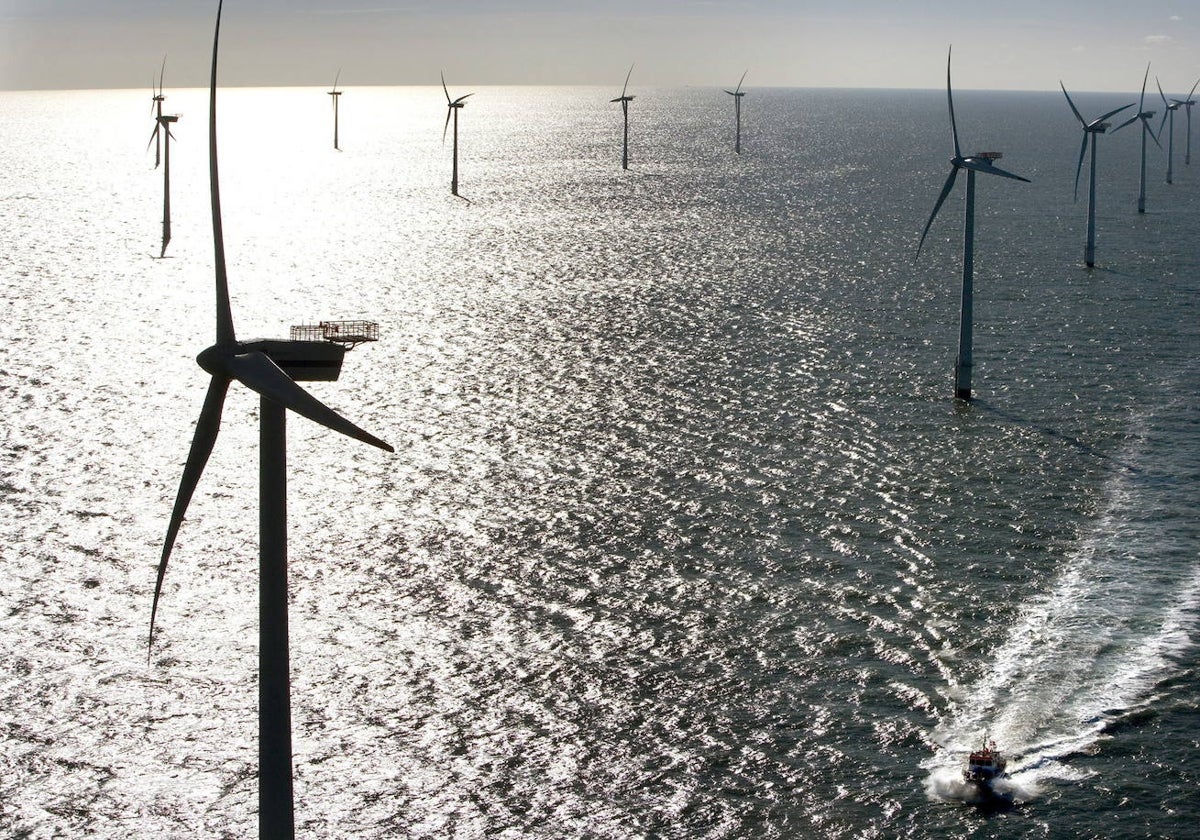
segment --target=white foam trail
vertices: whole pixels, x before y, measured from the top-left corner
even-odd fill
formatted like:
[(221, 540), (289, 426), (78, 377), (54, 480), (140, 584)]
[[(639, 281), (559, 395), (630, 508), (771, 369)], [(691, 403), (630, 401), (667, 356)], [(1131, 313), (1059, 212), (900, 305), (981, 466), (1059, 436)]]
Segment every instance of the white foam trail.
[(1192, 645), (1200, 603), (1200, 564), (1196, 555), (1197, 526), (1186, 521), (1187, 511), (1195, 509), (1196, 443), (1180, 443), (1194, 435), (1173, 436), (1161, 428), (1142, 428), (1121, 469), (1111, 478), (1105, 492), (1105, 506), (1094, 527), (1067, 559), (1049, 591), (1025, 606), (995, 654), (993, 667), (975, 686), (965, 689), (960, 708), (932, 734), (942, 751), (928, 762), (927, 792), (932, 798), (971, 801), (977, 792), (961, 781), (962, 759), (986, 731), (1009, 754), (1009, 782), (1017, 802), (1035, 797), (1040, 778), (1077, 778), (1082, 774), (1060, 760), (1093, 747), (1113, 722), (1153, 702), (1157, 685), (1178, 667), (1178, 656)]

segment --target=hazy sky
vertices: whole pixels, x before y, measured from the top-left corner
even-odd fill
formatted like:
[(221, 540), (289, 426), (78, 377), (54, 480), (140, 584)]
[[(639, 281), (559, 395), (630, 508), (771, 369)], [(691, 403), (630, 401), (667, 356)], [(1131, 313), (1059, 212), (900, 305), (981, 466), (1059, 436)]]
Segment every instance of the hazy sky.
[[(439, 68), (457, 85), (518, 84), (601, 84), (619, 87), (631, 62), (638, 63), (631, 85), (733, 85), (748, 67), (747, 85), (937, 88), (942, 84), (947, 44), (955, 44), (955, 87), (1051, 90), (1063, 79), (1071, 90), (1137, 90), (1148, 60), (1169, 94), (1186, 93), (1200, 75), (1200, 4), (1193, 0), (979, 0), (953, 3), (942, 0), (614, 0), (605, 3), (567, 0), (226, 0), (220, 81), (227, 85), (328, 85), (340, 66), (344, 85), (437, 83)], [(0, 0), (0, 89), (112, 87), (148, 87), (164, 54), (168, 56), (167, 87), (204, 85), (216, 0)]]

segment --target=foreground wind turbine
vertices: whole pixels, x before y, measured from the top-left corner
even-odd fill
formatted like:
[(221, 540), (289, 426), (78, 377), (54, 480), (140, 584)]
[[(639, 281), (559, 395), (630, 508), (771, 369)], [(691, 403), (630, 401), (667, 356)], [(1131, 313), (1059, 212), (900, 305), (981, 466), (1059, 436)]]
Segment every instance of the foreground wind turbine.
[(1191, 127), (1191, 121), (1190, 114), (1192, 106), (1196, 105), (1196, 101), (1193, 97), (1198, 86), (1200, 86), (1200, 79), (1198, 79), (1185, 100), (1175, 100), (1179, 105), (1184, 106), (1187, 125), (1187, 134), (1184, 165), (1190, 165)]
[(337, 83), (340, 76), (340, 67), (336, 74), (332, 90), (326, 93), (332, 97), (334, 120), (334, 141), (333, 143), (335, 150), (339, 150), (338, 123), (339, 102), (342, 92), (337, 90)]
[(735, 153), (740, 154), (741, 115), (741, 100), (745, 93), (740, 90), (743, 81), (748, 70), (743, 73), (743, 75), (734, 91), (725, 90), (726, 93), (734, 97), (735, 109)]
[(1172, 184), (1173, 180), (1173, 123), (1174, 113), (1184, 104), (1179, 100), (1168, 100), (1163, 92), (1160, 82), (1156, 75), (1156, 83), (1166, 110), (1158, 132), (1161, 136), (1164, 126), (1168, 129), (1168, 164), (1165, 183)]
[(441, 78), (443, 89), (447, 100), (448, 110), (443, 133), (443, 145), (445, 141), (447, 131), (453, 116), (453, 156), (451, 190), (452, 195), (458, 197), (458, 113), (465, 105), (464, 100), (474, 94), (468, 93), (451, 101), (445, 81), (443, 71)]
[(1095, 238), (1096, 158), (1097, 135), (1106, 133), (1110, 125), (1106, 120), (1129, 107), (1133, 107), (1133, 103), (1114, 109), (1091, 122), (1085, 121), (1071, 99), (1060, 79), (1060, 85), (1071, 109), (1083, 128), (1083, 138), (1077, 168), (1074, 194), (1077, 202), (1078, 185), (1084, 158), (1090, 144), (1091, 149), (1090, 162), (1090, 172), (1085, 263), (1088, 268), (1094, 267)]
[(1125, 122), (1113, 129), (1114, 132), (1140, 120), (1142, 126), (1141, 139), (1140, 172), (1139, 193), (1137, 209), (1139, 213), (1145, 213), (1146, 195), (1146, 138), (1148, 134), (1161, 149), (1161, 145), (1150, 124), (1150, 120), (1154, 117), (1156, 112), (1152, 110), (1148, 111), (1144, 110), (1144, 99), (1150, 65), (1148, 62), (1138, 103), (1138, 113)]
[(955, 398), (966, 400), (971, 398), (971, 384), (973, 332), (973, 256), (975, 177), (976, 172), (996, 175), (1028, 183), (1027, 179), (996, 167), (993, 162), (1003, 156), (998, 152), (983, 152), (967, 157), (962, 155), (957, 132), (952, 95), (950, 68), (950, 54), (948, 51), (947, 68), (947, 95), (954, 150), (954, 156), (951, 160), (951, 170), (926, 224), (917, 249), (917, 258), (934, 219), (953, 188), (959, 169), (966, 169), (967, 175), (959, 345), (955, 369)]
[(162, 92), (163, 77), (165, 72), (166, 57), (164, 56), (157, 85), (155, 86), (152, 79), (152, 89), (151, 112), (155, 119), (155, 125), (151, 140), (155, 144), (156, 158), (155, 169), (161, 164), (161, 153), (159, 141), (159, 135), (162, 116), (162, 104), (165, 98)]
[(150, 623), (150, 643), (168, 560), (188, 506), (216, 442), (224, 400), (231, 382), (236, 380), (260, 395), (260, 528), (259, 825), (261, 838), (290, 838), (294, 836), (287, 603), (286, 508), (286, 409), (348, 436), (392, 452), (391, 447), (338, 415), (298, 385), (295, 379), (336, 379), (345, 349), (329, 342), (269, 340), (241, 342), (235, 336), (228, 290), (218, 184), (216, 109), (217, 49), (223, 3), (219, 2), (214, 37), (210, 88), (209, 165), (215, 260), (216, 312), (216, 343), (199, 354), (196, 362), (212, 376), (185, 465), (158, 566)]
[(632, 63), (624, 84), (621, 96), (610, 100), (613, 103), (620, 103), (622, 108), (624, 120), (623, 141), (622, 168), (628, 170), (628, 105), (635, 97), (626, 93), (629, 79), (634, 65)]

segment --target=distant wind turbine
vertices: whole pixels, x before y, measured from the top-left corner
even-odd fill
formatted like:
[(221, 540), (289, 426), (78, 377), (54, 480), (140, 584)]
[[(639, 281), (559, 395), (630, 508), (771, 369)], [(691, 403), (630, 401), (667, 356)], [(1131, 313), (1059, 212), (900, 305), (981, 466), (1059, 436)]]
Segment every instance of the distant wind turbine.
[(1095, 240), (1096, 157), (1097, 135), (1106, 133), (1110, 125), (1106, 120), (1129, 107), (1133, 107), (1133, 103), (1114, 109), (1091, 122), (1085, 121), (1071, 99), (1060, 79), (1060, 85), (1071, 109), (1083, 128), (1083, 138), (1077, 168), (1074, 194), (1077, 201), (1078, 185), (1084, 158), (1090, 144), (1091, 149), (1087, 228), (1087, 235), (1085, 251), (1085, 263), (1088, 268), (1094, 267)]
[(339, 114), (339, 102), (342, 92), (337, 90), (337, 83), (340, 77), (340, 67), (336, 74), (332, 90), (326, 93), (332, 97), (334, 120), (334, 149), (340, 151), (339, 142), (339, 124), (338, 120)]
[(452, 195), (459, 197), (458, 186), (458, 113), (465, 105), (464, 100), (474, 94), (470, 92), (451, 101), (445, 81), (443, 71), (441, 78), (443, 88), (447, 101), (448, 110), (443, 133), (443, 145), (452, 117), (453, 119), (453, 156), (451, 190)]
[(1168, 164), (1166, 178), (1166, 183), (1173, 184), (1173, 123), (1174, 113), (1184, 104), (1179, 100), (1168, 100), (1163, 92), (1160, 82), (1156, 76), (1156, 83), (1166, 110), (1158, 132), (1161, 136), (1164, 126), (1168, 129)]
[(1191, 108), (1197, 103), (1193, 97), (1198, 86), (1200, 86), (1200, 79), (1198, 79), (1185, 100), (1175, 100), (1178, 104), (1184, 106), (1187, 124), (1187, 135), (1185, 155), (1185, 165), (1190, 165), (1191, 127), (1191, 120), (1190, 116)]
[(338, 415), (298, 385), (296, 379), (336, 379), (345, 349), (329, 342), (269, 340), (242, 342), (235, 338), (228, 288), (218, 185), (216, 106), (217, 53), (222, 5), (219, 1), (214, 38), (210, 90), (209, 163), (216, 280), (216, 342), (197, 356), (198, 365), (212, 376), (190, 448), (169, 523), (156, 578), (150, 623), (150, 644), (168, 560), (188, 506), (216, 442), (226, 392), (234, 379), (260, 394), (260, 520), (259, 837), (294, 838), (287, 601), (286, 536), (286, 409), (348, 436), (390, 451), (391, 447)]
[(735, 111), (735, 153), (740, 154), (741, 118), (741, 100), (745, 93), (740, 90), (743, 81), (748, 70), (743, 73), (743, 75), (734, 91), (725, 90), (726, 93), (734, 97)]
[(613, 103), (620, 103), (622, 108), (624, 121), (623, 140), (622, 168), (628, 170), (628, 129), (629, 125), (628, 120), (628, 105), (635, 97), (632, 95), (627, 95), (627, 88), (629, 79), (634, 65), (632, 63), (624, 84), (621, 96), (610, 100)]
[(1144, 110), (1144, 99), (1150, 65), (1148, 62), (1138, 103), (1138, 113), (1125, 122), (1113, 129), (1114, 132), (1140, 120), (1142, 126), (1141, 139), (1140, 172), (1139, 193), (1137, 209), (1139, 213), (1145, 213), (1146, 197), (1146, 138), (1148, 134), (1161, 149), (1159, 141), (1150, 123), (1156, 112), (1152, 110), (1148, 111)]
[(162, 115), (162, 104), (165, 99), (162, 90), (163, 76), (165, 72), (166, 56), (164, 56), (157, 85), (155, 86), (152, 78), (152, 89), (151, 112), (155, 119), (155, 126), (151, 141), (155, 143), (156, 158), (155, 169), (161, 164), (161, 154), (159, 142), (159, 133)]
[(953, 188), (959, 169), (966, 169), (967, 177), (963, 256), (962, 288), (958, 355), (955, 368), (955, 398), (966, 400), (971, 398), (971, 386), (973, 331), (973, 259), (975, 176), (976, 172), (996, 175), (1024, 182), (1029, 180), (994, 166), (994, 161), (1002, 157), (1000, 152), (982, 152), (965, 158), (961, 153), (953, 105), (950, 70), (950, 52), (948, 52), (947, 67), (947, 95), (954, 150), (954, 156), (950, 162), (952, 168), (923, 231), (917, 250), (917, 258), (934, 219)]
[(165, 69), (165, 57), (160, 73), (157, 90), (152, 99), (152, 107), (155, 112), (155, 126), (147, 148), (154, 143), (156, 151), (156, 168), (162, 163), (164, 177), (162, 235), (160, 258), (165, 257), (165, 252), (171, 238), (170, 168), (170, 141), (174, 138), (170, 126), (179, 120), (179, 115), (164, 114), (161, 107), (165, 97), (162, 93), (162, 82)]

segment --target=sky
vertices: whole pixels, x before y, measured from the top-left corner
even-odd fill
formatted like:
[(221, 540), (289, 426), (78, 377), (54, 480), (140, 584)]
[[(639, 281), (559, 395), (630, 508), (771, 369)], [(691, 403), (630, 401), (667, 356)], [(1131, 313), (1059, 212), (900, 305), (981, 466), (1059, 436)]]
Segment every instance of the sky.
[[(630, 64), (637, 63), (630, 86), (731, 86), (748, 70), (745, 86), (938, 88), (944, 83), (946, 47), (953, 43), (955, 89), (1056, 90), (1060, 79), (1073, 91), (1138, 91), (1148, 62), (1169, 96), (1184, 94), (1200, 76), (1200, 5), (1194, 0), (978, 0), (972, 3), (916, 0), (495, 0), (225, 0), (220, 83), (231, 86), (329, 85), (340, 67), (342, 86), (437, 84), (439, 70), (457, 85), (570, 84), (621, 85)], [(204, 86), (217, 0), (0, 0), (0, 89), (148, 88), (165, 54), (168, 87)]]

